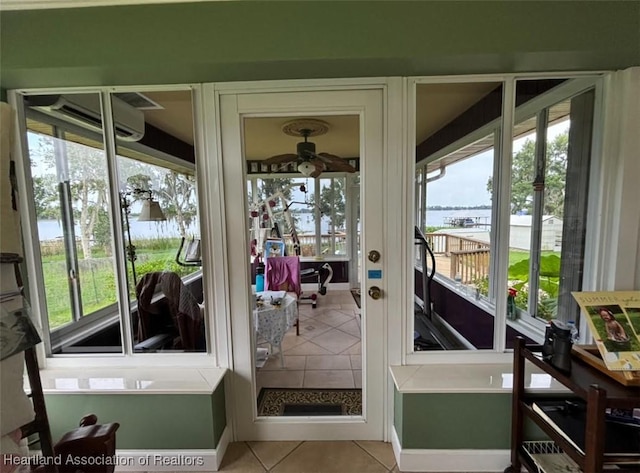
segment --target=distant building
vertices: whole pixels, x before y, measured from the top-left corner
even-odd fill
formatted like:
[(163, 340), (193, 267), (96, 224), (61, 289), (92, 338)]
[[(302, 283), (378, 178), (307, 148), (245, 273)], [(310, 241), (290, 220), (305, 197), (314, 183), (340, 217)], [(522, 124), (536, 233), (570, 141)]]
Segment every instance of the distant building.
[[(510, 220), (510, 248), (529, 250), (531, 243), (532, 215), (511, 215)], [(548, 251), (559, 250), (561, 246), (563, 224), (562, 219), (551, 215), (543, 216), (542, 223), (541, 250)]]

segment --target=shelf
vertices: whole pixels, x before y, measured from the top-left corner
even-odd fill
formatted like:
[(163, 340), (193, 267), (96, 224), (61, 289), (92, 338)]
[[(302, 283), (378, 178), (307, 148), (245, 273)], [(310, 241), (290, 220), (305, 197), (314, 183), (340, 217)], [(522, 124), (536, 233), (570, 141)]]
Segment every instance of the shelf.
[(528, 469), (537, 473), (580, 473), (580, 468), (558, 445), (551, 441), (533, 441), (529, 442), (524, 442), (520, 450), (519, 454), (523, 460), (527, 462)]
[[(526, 347), (524, 339), (518, 338), (515, 345), (513, 370), (512, 435), (511, 466), (504, 472), (519, 472), (521, 467), (532, 473), (540, 473), (544, 471), (525, 450), (524, 427), (525, 419), (531, 419), (552, 441), (564, 457), (569, 457), (585, 473), (599, 473), (616, 470), (618, 464), (632, 465), (634, 470), (617, 470), (628, 472), (640, 469), (640, 446), (636, 454), (634, 445), (619, 441), (617, 437), (606, 437), (607, 426), (613, 429), (612, 423), (607, 425), (605, 411), (607, 407), (626, 408), (635, 408), (640, 406), (640, 387), (623, 385), (572, 354), (571, 373), (564, 373), (542, 360), (539, 346)], [(565, 395), (545, 395), (525, 390), (524, 384), (526, 360), (545, 372), (572, 392)], [(574, 432), (573, 439), (559, 429), (575, 425), (566, 423), (567, 418), (558, 415), (559, 409), (580, 421)], [(572, 406), (564, 403), (567, 399), (582, 400), (585, 406), (575, 406), (584, 414), (576, 416), (565, 410)], [(630, 449), (633, 453), (605, 454), (606, 438), (610, 439), (609, 449)], [(575, 471), (575, 465), (565, 470), (549, 461), (548, 466), (553, 471)], [(552, 404), (545, 405), (544, 401), (561, 401), (559, 407)], [(625, 430), (621, 439), (627, 441), (631, 438)], [(562, 461), (558, 455), (546, 459)], [(620, 433), (618, 429), (609, 430), (609, 434)], [(533, 407), (534, 402), (538, 403), (535, 411)], [(583, 437), (578, 437), (583, 430)]]
[(640, 396), (640, 387), (636, 386), (631, 387), (625, 386), (602, 373), (598, 371), (582, 360), (576, 357), (572, 357), (572, 368), (570, 374), (566, 374), (558, 370), (550, 364), (542, 360), (535, 352), (525, 349), (522, 355), (528, 360), (538, 367), (545, 371), (576, 394), (580, 398), (587, 400), (589, 390), (592, 385), (596, 385), (603, 389), (607, 392), (606, 401), (608, 407), (631, 408), (638, 407)]

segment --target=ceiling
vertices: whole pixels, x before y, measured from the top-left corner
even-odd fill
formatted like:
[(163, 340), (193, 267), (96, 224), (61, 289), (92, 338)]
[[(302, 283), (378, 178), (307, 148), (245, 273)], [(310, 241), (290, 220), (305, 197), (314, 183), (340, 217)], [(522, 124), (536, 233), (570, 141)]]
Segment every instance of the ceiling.
[[(256, 118), (247, 118), (244, 123), (245, 143), (245, 158), (249, 160), (262, 160), (278, 154), (295, 153), (296, 145), (303, 138), (287, 135), (282, 130), (283, 125), (295, 118), (313, 118), (322, 120), (328, 123), (328, 130), (326, 134), (310, 138), (316, 145), (318, 152), (324, 152), (343, 157), (358, 157), (360, 153), (359, 128), (359, 120), (357, 115), (303, 115), (299, 116)], [(478, 83), (446, 84), (428, 84), (418, 85), (416, 89), (416, 144), (418, 144), (455, 118), (500, 84), (493, 82)], [(171, 91), (169, 92), (142, 92), (142, 94), (163, 108), (158, 110), (145, 110), (145, 121), (188, 143), (193, 145), (193, 123), (190, 91)]]

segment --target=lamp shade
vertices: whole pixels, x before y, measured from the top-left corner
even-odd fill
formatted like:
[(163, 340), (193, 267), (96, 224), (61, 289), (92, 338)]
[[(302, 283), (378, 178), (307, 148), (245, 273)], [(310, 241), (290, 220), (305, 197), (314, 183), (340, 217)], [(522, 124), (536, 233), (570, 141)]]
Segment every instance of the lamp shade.
[(317, 169), (314, 165), (307, 161), (305, 161), (300, 164), (297, 169), (300, 173), (308, 177)]
[(142, 208), (139, 216), (137, 221), (162, 221), (167, 220), (158, 202), (152, 199), (148, 199), (143, 201)]

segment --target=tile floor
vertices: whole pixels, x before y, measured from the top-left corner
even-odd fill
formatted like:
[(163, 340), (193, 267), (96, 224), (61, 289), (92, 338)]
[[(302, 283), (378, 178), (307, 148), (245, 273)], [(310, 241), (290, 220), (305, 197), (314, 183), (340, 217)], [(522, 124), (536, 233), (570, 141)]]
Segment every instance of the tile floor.
[[(287, 333), (282, 345), (285, 358), (285, 368), (281, 368), (278, 353), (272, 354), (266, 364), (256, 372), (258, 387), (306, 387), (361, 388), (361, 354), (359, 310), (349, 291), (330, 291), (324, 296), (320, 296), (317, 308), (313, 310), (310, 304), (301, 304), (299, 309), (300, 323), (300, 336), (296, 336), (294, 327)], [(400, 473), (390, 443), (370, 441), (274, 441), (270, 442), (235, 442), (230, 444), (225, 454), (219, 471), (229, 473)]]
[(381, 442), (357, 441), (344, 441), (340, 442), (326, 441), (316, 442), (238, 442), (230, 444), (221, 465), (220, 471), (224, 472), (245, 473), (261, 473), (265, 472), (284, 473), (377, 473), (399, 472), (396, 466), (394, 455), (390, 444)]
[(308, 441), (304, 442), (286, 441), (284, 442), (235, 442), (230, 444), (222, 461), (219, 471), (229, 473), (402, 473), (397, 466), (390, 443), (367, 441)]
[[(361, 354), (359, 309), (349, 291), (329, 290), (325, 296), (318, 296), (318, 304), (314, 310), (309, 303), (301, 303), (299, 307), (300, 335), (296, 335), (294, 327), (287, 332), (282, 343), (285, 363), (285, 368), (281, 367), (278, 351), (271, 354), (265, 365), (257, 370), (256, 380), (258, 391), (263, 387), (294, 388), (361, 388)], [(262, 347), (269, 347), (259, 340), (258, 345)]]

